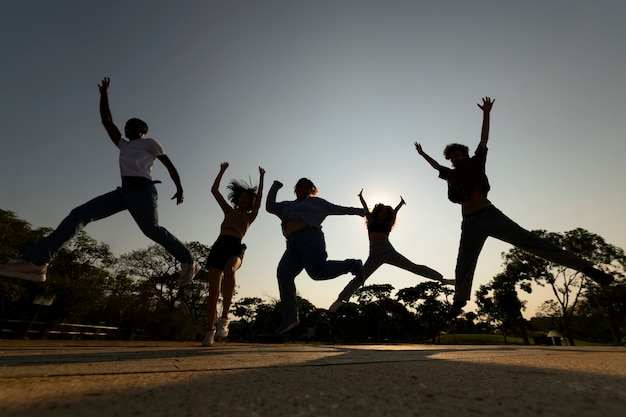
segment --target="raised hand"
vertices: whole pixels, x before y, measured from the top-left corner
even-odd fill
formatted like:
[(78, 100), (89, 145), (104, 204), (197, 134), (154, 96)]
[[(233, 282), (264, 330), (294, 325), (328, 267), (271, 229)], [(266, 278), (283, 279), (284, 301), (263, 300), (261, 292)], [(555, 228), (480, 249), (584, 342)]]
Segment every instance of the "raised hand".
[(493, 104), (495, 101), (495, 99), (491, 99), (491, 98), (487, 96), (482, 99), (482, 105), (478, 102), (477, 105), (482, 111), (487, 113), (491, 111)]
[(108, 92), (110, 81), (109, 77), (105, 77), (98, 86), (99, 88), (100, 94), (108, 94)]

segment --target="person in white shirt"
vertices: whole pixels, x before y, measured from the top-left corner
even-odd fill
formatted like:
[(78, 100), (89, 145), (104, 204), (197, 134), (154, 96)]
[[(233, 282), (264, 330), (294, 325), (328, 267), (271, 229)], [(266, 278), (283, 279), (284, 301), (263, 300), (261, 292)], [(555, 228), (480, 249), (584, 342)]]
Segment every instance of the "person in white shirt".
[(0, 266), (0, 275), (32, 281), (41, 282), (45, 281), (48, 264), (56, 255), (60, 249), (90, 222), (102, 219), (122, 211), (128, 210), (144, 234), (157, 243), (161, 245), (181, 263), (181, 271), (177, 285), (182, 286), (190, 283), (200, 268), (187, 248), (174, 236), (163, 227), (158, 224), (157, 195), (155, 184), (161, 181), (152, 181), (151, 172), (155, 158), (164, 164), (176, 186), (176, 192), (173, 198), (180, 205), (184, 199), (183, 190), (178, 172), (160, 144), (154, 139), (145, 137), (149, 126), (140, 119), (132, 118), (127, 121), (124, 131), (126, 140), (113, 122), (108, 100), (108, 92), (110, 81), (106, 76), (99, 85), (100, 97), (100, 111), (102, 122), (110, 138), (120, 151), (119, 160), (122, 181), (122, 185), (115, 190), (97, 197), (74, 209), (70, 213), (53, 232), (36, 243), (24, 253), (20, 259), (12, 260), (7, 264)]

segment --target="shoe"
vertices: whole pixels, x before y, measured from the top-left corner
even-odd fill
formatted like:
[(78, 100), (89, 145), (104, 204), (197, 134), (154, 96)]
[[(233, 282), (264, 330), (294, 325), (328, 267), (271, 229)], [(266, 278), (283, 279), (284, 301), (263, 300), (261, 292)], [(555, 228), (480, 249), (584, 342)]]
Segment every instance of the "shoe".
[(328, 308), (329, 313), (330, 312), (336, 312), (339, 308), (345, 304), (344, 300), (338, 299)]
[(215, 335), (215, 339), (219, 341), (220, 341), (228, 337), (229, 331), (229, 322), (228, 318), (227, 318), (222, 317), (217, 320), (217, 327)]
[(442, 278), (440, 282), (442, 286), (443, 285), (447, 285), (454, 286), (455, 284), (455, 280), (450, 279), (446, 279)]
[(284, 334), (291, 330), (292, 329), (298, 326), (300, 323), (298, 319), (294, 320), (296, 321), (288, 322), (283, 322), (275, 331), (276, 334)]
[(185, 263), (181, 264), (181, 269), (179, 278), (177, 282), (177, 287), (182, 287), (187, 285), (191, 283), (194, 278), (201, 268), (197, 262), (194, 261), (190, 264)]
[(610, 284), (614, 281), (614, 277), (609, 274), (594, 267), (588, 266), (581, 271), (587, 276), (597, 283), (601, 285), (606, 285)]
[(202, 346), (204, 347), (208, 347), (213, 345), (214, 343), (214, 338), (216, 333), (216, 329), (209, 329), (205, 337), (202, 342)]
[(354, 260), (353, 261), (353, 265), (350, 272), (362, 283), (360, 284), (364, 284), (364, 272), (362, 260), (356, 259)]
[(466, 304), (466, 302), (464, 301), (455, 300), (452, 305), (447, 315), (447, 319), (451, 321), (452, 320), (459, 316), (462, 311), (462, 309)]
[(46, 275), (48, 264), (46, 263), (40, 266), (36, 265), (30, 261), (22, 259), (10, 260), (7, 264), (0, 266), (0, 275), (36, 282), (43, 282), (47, 279)]

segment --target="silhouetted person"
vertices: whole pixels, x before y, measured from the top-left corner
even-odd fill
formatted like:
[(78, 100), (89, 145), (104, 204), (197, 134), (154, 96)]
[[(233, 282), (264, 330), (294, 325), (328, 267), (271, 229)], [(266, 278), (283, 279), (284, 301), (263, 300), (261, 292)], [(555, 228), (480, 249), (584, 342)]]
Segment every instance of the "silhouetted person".
[(447, 280), (438, 272), (426, 266), (414, 263), (396, 251), (389, 241), (389, 234), (394, 226), (399, 209), (406, 204), (403, 198), (395, 208), (381, 203), (376, 204), (371, 213), (361, 191), (358, 195), (365, 211), (366, 222), (369, 240), (369, 255), (363, 266), (364, 274), (362, 282), (355, 278), (349, 282), (339, 295), (336, 301), (329, 307), (329, 311), (334, 312), (344, 303), (348, 301), (353, 293), (383, 264), (389, 264), (421, 276), (438, 281), (445, 285), (453, 285), (455, 280)]
[[(209, 329), (201, 345), (210, 347), (215, 341), (225, 339), (229, 333), (229, 311), (235, 289), (236, 271), (241, 267), (246, 245), (241, 242), (251, 224), (257, 217), (261, 202), (265, 170), (259, 166), (260, 177), (258, 188), (232, 179), (228, 185), (229, 192), (228, 198), (232, 206), (225, 200), (219, 190), (220, 181), (229, 165), (227, 162), (223, 162), (211, 190), (224, 214), (224, 219), (220, 228), (220, 234), (211, 248), (206, 264), (208, 272), (209, 288), (209, 294), (206, 305), (207, 319)], [(217, 301), (221, 290), (222, 296), (222, 312), (219, 319), (215, 322)]]
[(423, 151), (419, 143), (415, 143), (416, 150), (431, 166), (439, 172), (439, 177), (447, 181), (448, 187), (448, 197), (451, 202), (461, 204), (463, 218), (461, 236), (455, 272), (456, 278), (454, 301), (449, 314), (450, 318), (456, 317), (469, 299), (475, 270), (478, 258), (487, 237), (491, 236), (552, 262), (584, 273), (599, 284), (607, 284), (613, 281), (612, 276), (593, 267), (591, 263), (524, 229), (507, 217), (490, 202), (487, 197), (490, 187), (485, 169), (491, 109), (495, 100), (485, 97), (478, 106), (483, 112), (483, 119), (480, 142), (473, 157), (469, 157), (469, 150), (467, 146), (455, 143), (447, 145), (444, 151), (445, 158), (451, 161), (453, 169), (441, 166), (432, 158)]
[(313, 280), (324, 280), (331, 279), (350, 272), (359, 280), (363, 281), (363, 265), (361, 260), (355, 259), (349, 259), (342, 261), (327, 260), (326, 246), (321, 224), (328, 215), (355, 215), (364, 216), (364, 210), (360, 208), (344, 207), (333, 204), (321, 198), (315, 197), (318, 191), (312, 181), (306, 178), (300, 178), (294, 188), (296, 200), (290, 201), (276, 202), (277, 191), (284, 185), (276, 180), (269, 191), (266, 203), (266, 210), (280, 218), (283, 234), (286, 239), (286, 249), (279, 263), (277, 270), (278, 283), (281, 302), (282, 322), (276, 330), (277, 334), (285, 333), (299, 324), (298, 309), (296, 294), (295, 278), (304, 269)]
[(176, 199), (176, 204), (181, 204), (184, 198), (182, 185), (177, 171), (162, 147), (155, 139), (145, 138), (149, 126), (142, 120), (135, 118), (129, 119), (125, 126), (125, 140), (113, 121), (108, 101), (109, 78), (104, 78), (99, 86), (100, 96), (100, 112), (103, 125), (114, 144), (120, 149), (119, 162), (123, 184), (115, 190), (100, 196), (74, 209), (70, 213), (53, 232), (36, 243), (20, 258), (0, 267), (0, 275), (38, 282), (45, 282), (48, 263), (54, 258), (60, 249), (90, 222), (102, 219), (122, 211), (128, 210), (144, 234), (149, 238), (161, 245), (181, 263), (181, 272), (177, 285), (182, 286), (188, 284), (200, 269), (187, 248), (174, 236), (158, 224), (156, 183), (161, 181), (152, 181), (151, 172), (155, 158), (164, 164), (176, 186), (176, 193), (172, 199)]

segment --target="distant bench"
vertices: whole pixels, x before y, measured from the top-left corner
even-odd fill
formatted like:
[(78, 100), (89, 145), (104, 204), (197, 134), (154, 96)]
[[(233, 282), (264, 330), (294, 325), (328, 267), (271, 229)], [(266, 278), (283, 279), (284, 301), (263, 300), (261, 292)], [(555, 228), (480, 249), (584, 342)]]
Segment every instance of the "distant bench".
[(78, 339), (83, 338), (113, 338), (117, 336), (118, 331), (118, 327), (99, 325), (88, 325), (68, 323), (57, 323), (33, 322), (21, 320), (0, 319), (0, 335), (5, 334), (10, 334), (14, 337), (20, 335), (27, 339), (31, 335), (39, 335), (39, 337), (44, 337), (48, 335), (58, 338)]

